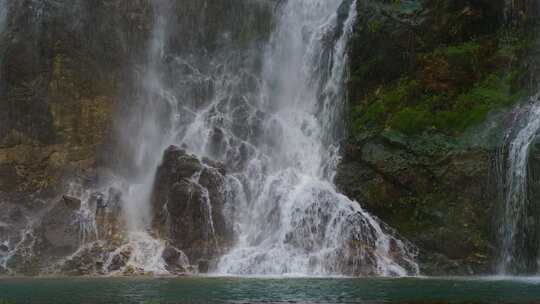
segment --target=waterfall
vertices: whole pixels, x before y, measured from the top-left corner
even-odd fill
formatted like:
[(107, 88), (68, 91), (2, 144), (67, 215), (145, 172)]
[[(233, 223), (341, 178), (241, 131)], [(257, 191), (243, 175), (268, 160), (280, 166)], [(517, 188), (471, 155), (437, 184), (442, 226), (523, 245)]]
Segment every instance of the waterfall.
[[(339, 158), (340, 143), (345, 136), (346, 87), (348, 59), (347, 45), (352, 35), (357, 15), (356, 0), (308, 0), (270, 1), (225, 1), (212, 9), (229, 4), (245, 10), (258, 5), (274, 8), (274, 25), (268, 38), (246, 43), (241, 38), (252, 29), (236, 29), (234, 19), (221, 24), (207, 17), (205, 10), (218, 2), (155, 0), (149, 2), (152, 14), (146, 58), (141, 65), (133, 68), (137, 81), (137, 88), (124, 116), (118, 117), (119, 147), (127, 159), (116, 167), (128, 167), (122, 178), (116, 176), (98, 189), (80, 190), (81, 207), (74, 222), (80, 225), (82, 247), (93, 241), (102, 241), (97, 218), (106, 221), (94, 211), (95, 190), (104, 193), (113, 187), (123, 194), (116, 200), (124, 217), (110, 229), (124, 229), (106, 250), (103, 272), (130, 270), (159, 273), (168, 272), (163, 254), (171, 240), (162, 239), (152, 221), (155, 214), (151, 202), (157, 170), (169, 145), (179, 146), (204, 167), (206, 160), (225, 164), (221, 189), (225, 202), (224, 214), (234, 225), (235, 242), (219, 257), (216, 273), (242, 275), (369, 275), (401, 276), (418, 274), (415, 247), (397, 237), (395, 231), (361, 208), (360, 204), (339, 193), (333, 181)], [(213, 221), (211, 194), (202, 181), (201, 171), (183, 181), (200, 193), (203, 238), (213, 247), (218, 247), (217, 228)], [(189, 24), (190, 18), (204, 20), (199, 24)], [(179, 254), (184, 265), (189, 254)], [(165, 222), (172, 220), (167, 213)]]
[(499, 266), (499, 272), (503, 274), (518, 274), (537, 270), (540, 261), (536, 261), (537, 253), (530, 254), (528, 248), (529, 239), (533, 236), (534, 219), (531, 219), (530, 209), (532, 203), (529, 198), (529, 185), (530, 181), (529, 166), (530, 150), (540, 130), (540, 95), (531, 98), (530, 102), (517, 110), (515, 127), (507, 133), (507, 151), (504, 180), (504, 193), (500, 227), (499, 231), (502, 249)]
[(163, 0), (151, 1), (153, 24), (147, 52), (146, 63), (139, 75), (140, 89), (132, 111), (122, 126), (121, 132), (123, 137), (129, 139), (128, 148), (131, 158), (135, 163), (134, 178), (128, 179), (129, 186), (123, 197), (124, 205), (122, 209), (126, 222), (128, 243), (117, 249), (117, 253), (127, 249), (132, 252), (127, 265), (135, 269), (157, 273), (166, 273), (165, 264), (162, 258), (162, 254), (165, 248), (165, 241), (156, 239), (151, 230), (152, 214), (150, 201), (155, 173), (167, 144), (171, 141), (169, 129), (175, 118), (173, 111), (165, 112), (168, 107), (178, 104), (174, 97), (166, 90), (161, 80), (162, 64), (164, 59), (167, 35), (167, 17), (172, 6), (171, 1)]
[(122, 136), (129, 139), (128, 150), (136, 165), (135, 179), (131, 182), (132, 186), (128, 192), (126, 201), (130, 204), (125, 209), (128, 228), (133, 231), (140, 231), (150, 229), (151, 211), (148, 203), (151, 193), (153, 180), (156, 168), (159, 163), (167, 138), (167, 133), (163, 126), (172, 117), (163, 117), (161, 110), (167, 106), (161, 103), (170, 101), (166, 97), (170, 96), (165, 90), (161, 82), (160, 73), (161, 61), (163, 60), (166, 34), (166, 1), (152, 1), (153, 15), (153, 27), (147, 53), (147, 61), (139, 77), (140, 83), (140, 91), (128, 121), (122, 127)]
[(338, 193), (332, 183), (337, 146), (340, 139), (338, 130), (346, 100), (344, 84), (347, 62), (346, 48), (356, 17), (356, 2), (336, 0), (301, 0), (285, 2), (277, 13), (277, 24), (264, 57), (264, 67), (260, 100), (252, 105), (253, 116), (259, 111), (265, 115), (264, 127), (265, 133), (259, 143), (251, 143), (254, 152), (245, 169), (238, 174), (247, 189), (249, 203), (240, 218), (239, 240), (236, 246), (220, 260), (218, 272), (246, 275), (259, 274), (272, 275), (295, 274), (324, 275), (355, 274), (404, 275), (418, 272), (413, 256), (405, 244), (386, 233), (380, 223), (361, 208), (359, 204)]
[[(227, 202), (235, 206), (237, 243), (218, 263), (218, 272), (232, 274), (269, 274), (274, 275), (293, 274), (326, 275), (353, 274), (402, 275), (418, 273), (418, 268), (414, 260), (415, 252), (409, 245), (393, 237), (390, 230), (362, 209), (359, 204), (338, 193), (332, 181), (338, 157), (337, 150), (343, 132), (342, 115), (346, 99), (344, 83), (347, 71), (347, 46), (356, 17), (356, 2), (337, 0), (300, 0), (284, 2), (276, 11), (276, 27), (262, 55), (262, 72), (250, 69), (225, 51), (204, 63), (182, 55), (167, 52), (166, 42), (167, 32), (167, 1), (157, 1), (154, 6), (156, 14), (148, 65), (143, 85), (145, 99), (138, 105), (145, 118), (135, 135), (130, 134), (138, 163), (144, 174), (139, 184), (127, 198), (130, 202), (126, 209), (134, 231), (144, 231), (148, 221), (148, 201), (155, 169), (166, 146), (175, 143), (200, 158), (208, 157), (225, 163), (230, 173), (226, 188), (243, 188), (240, 202)], [(180, 66), (183, 74), (171, 88), (167, 90), (161, 81), (160, 66), (165, 59)], [(201, 83), (212, 91), (202, 102), (176, 97), (175, 92), (199, 90)], [(207, 216), (208, 231), (213, 232), (212, 217)], [(171, 114), (164, 118), (163, 112)]]

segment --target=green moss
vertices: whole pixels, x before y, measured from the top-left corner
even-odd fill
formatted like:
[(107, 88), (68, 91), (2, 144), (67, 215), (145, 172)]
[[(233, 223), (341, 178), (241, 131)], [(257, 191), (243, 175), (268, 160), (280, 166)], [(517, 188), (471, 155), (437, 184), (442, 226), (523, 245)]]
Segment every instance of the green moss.
[(445, 57), (451, 65), (469, 65), (474, 66), (476, 63), (478, 54), (482, 46), (476, 41), (470, 41), (465, 43), (457, 45), (453, 45), (438, 49), (435, 52), (436, 55)]
[[(351, 113), (354, 134), (372, 128), (394, 130), (409, 135), (419, 134), (427, 130), (434, 130), (449, 135), (457, 136), (468, 128), (485, 120), (487, 113), (495, 109), (511, 105), (524, 96), (523, 92), (515, 92), (512, 86), (520, 70), (514, 70), (499, 72), (484, 71), (478, 63), (481, 59), (482, 47), (477, 41), (470, 41), (462, 44), (442, 47), (423, 57), (437, 58), (434, 60), (429, 60), (424, 64), (433, 64), (433, 68), (427, 67), (427, 71), (437, 71), (441, 62), (445, 62), (449, 70), (448, 75), (460, 75), (464, 73), (477, 81), (459, 82), (437, 78), (433, 79), (423, 74), (417, 74), (418, 79), (413, 79), (411, 75), (403, 77), (391, 85), (378, 88), (359, 105), (353, 107)], [(434, 77), (441, 76), (437, 72), (433, 72)]]
[(372, 57), (352, 73), (351, 77), (351, 81), (360, 84), (365, 81), (366, 78), (369, 74), (369, 72), (379, 65), (384, 63), (384, 62), (381, 58), (377, 57)]
[(384, 119), (386, 110), (385, 105), (381, 102), (377, 102), (372, 104), (365, 109), (360, 106), (354, 107), (352, 111), (354, 119), (353, 122), (353, 128), (355, 132), (361, 132), (364, 128), (369, 127), (375, 127), (379, 125)]
[(373, 21), (368, 23), (368, 31), (373, 34), (378, 32), (381, 26), (381, 23), (377, 20), (373, 20)]
[(418, 133), (427, 128), (430, 124), (430, 113), (424, 109), (418, 108), (413, 108), (407, 107), (400, 110), (393, 114), (389, 122), (390, 127), (394, 130), (400, 131), (406, 134), (414, 134)]
[(521, 98), (522, 94), (520, 92), (512, 94), (510, 84), (512, 80), (512, 72), (505, 76), (500, 76), (496, 74), (489, 74), (483, 80), (479, 82), (470, 90), (459, 95), (456, 99), (453, 109), (434, 113), (433, 120), (434, 127), (442, 131), (448, 131), (454, 134), (462, 132), (469, 127), (473, 125), (478, 124), (485, 120), (487, 113), (492, 110), (513, 104)]

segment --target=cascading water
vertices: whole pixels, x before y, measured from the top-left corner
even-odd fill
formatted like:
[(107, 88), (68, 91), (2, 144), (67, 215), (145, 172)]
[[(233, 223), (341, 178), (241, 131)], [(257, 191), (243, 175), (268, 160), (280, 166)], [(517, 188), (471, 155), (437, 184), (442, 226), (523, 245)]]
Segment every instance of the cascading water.
[[(363, 210), (359, 204), (338, 193), (332, 181), (339, 161), (339, 144), (344, 135), (343, 112), (346, 106), (347, 46), (356, 20), (356, 0), (301, 0), (279, 1), (277, 6), (268, 1), (249, 2), (231, 1), (244, 10), (248, 6), (274, 7), (274, 27), (268, 41), (244, 44), (234, 40), (231, 29), (220, 29), (200, 15), (208, 28), (194, 29), (201, 36), (214, 36), (221, 48), (214, 49), (206, 39), (189, 40), (174, 32), (183, 21), (177, 9), (178, 2), (167, 0), (149, 1), (154, 14), (145, 64), (137, 69), (140, 85), (129, 114), (120, 121), (120, 134), (129, 158), (130, 178), (114, 180), (98, 189), (82, 191), (78, 196), (82, 202), (74, 220), (80, 226), (81, 252), (90, 248), (93, 241), (102, 242), (99, 221), (107, 222), (107, 215), (93, 214), (94, 206), (101, 199), (94, 196), (94, 190), (104, 193), (111, 187), (124, 193), (118, 201), (125, 221), (108, 223), (113, 231), (123, 224), (122, 241), (112, 240), (105, 249), (103, 272), (114, 272), (131, 267), (137, 271), (159, 273), (168, 272), (163, 253), (171, 240), (161, 239), (153, 222), (156, 213), (151, 204), (158, 167), (169, 144), (179, 146), (195, 156), (201, 167), (182, 182), (188, 185), (190, 195), (196, 192), (201, 215), (205, 259), (221, 255), (215, 267), (217, 273), (247, 275), (398, 275), (417, 274), (416, 249), (406, 242), (399, 240), (391, 229)], [(206, 160), (225, 163), (226, 173), (210, 175), (219, 176), (226, 219), (234, 225), (235, 243), (224, 255), (219, 246), (211, 199), (214, 195), (202, 180), (203, 170), (217, 170), (206, 166)], [(183, 265), (196, 263), (181, 252), (176, 254)], [(167, 203), (163, 204), (166, 226), (171, 220)], [(212, 6), (205, 1), (203, 9)], [(189, 50), (192, 43), (196, 51)]]
[[(239, 220), (239, 240), (237, 245), (220, 260), (218, 271), (223, 273), (242, 274), (308, 274), (315, 275), (368, 273), (382, 275), (404, 275), (418, 272), (413, 256), (402, 242), (385, 233), (381, 225), (356, 203), (339, 194), (331, 182), (334, 170), (335, 147), (340, 140), (334, 126), (339, 126), (345, 99), (343, 82), (346, 71), (347, 56), (346, 48), (356, 16), (356, 1), (326, 1), (303, 0), (286, 2), (278, 11), (277, 25), (265, 55), (261, 97), (252, 112), (261, 111), (266, 118), (263, 123), (266, 132), (259, 143), (252, 143), (255, 153), (238, 177), (244, 182), (249, 199), (248, 208)], [(346, 11), (346, 18), (341, 21), (337, 10)]]
[[(183, 90), (193, 90), (193, 85), (210, 82), (213, 93), (204, 103), (174, 98), (160, 83), (155, 66), (164, 55), (165, 10), (161, 10), (167, 2), (160, 2), (150, 57), (151, 67), (146, 80), (152, 94), (170, 102), (168, 106), (172, 113), (169, 131), (164, 132), (156, 114), (163, 106), (150, 103), (143, 104), (144, 119), (139, 136), (134, 137), (142, 163), (146, 161), (145, 172), (152, 172), (166, 145), (173, 144), (182, 145), (187, 151), (201, 158), (208, 157), (224, 162), (231, 173), (227, 179), (226, 188), (242, 188), (243, 195), (234, 195), (234, 202), (227, 202), (235, 211), (237, 243), (232, 250), (220, 259), (217, 272), (234, 274), (359, 274), (402, 275), (418, 273), (413, 254), (407, 245), (390, 235), (388, 229), (361, 209), (359, 204), (338, 193), (330, 179), (333, 175), (343, 107), (346, 99), (344, 87), (347, 59), (346, 47), (356, 16), (356, 1), (303, 0), (286, 2), (277, 10), (276, 27), (264, 54), (262, 76), (242, 67), (238, 69), (228, 56), (217, 56), (206, 68), (208, 76), (194, 63), (176, 55), (175, 61), (189, 71), (183, 86)], [(142, 207), (149, 194), (151, 174), (147, 174), (141, 184), (144, 190), (126, 199), (142, 202), (127, 209)], [(212, 217), (208, 215), (208, 231), (213, 231)]]
[[(176, 59), (191, 70), (187, 87), (206, 78), (213, 83), (215, 93), (204, 108), (193, 102), (180, 105), (172, 103), (173, 109), (183, 107), (178, 116), (192, 116), (183, 124), (173, 125), (173, 135), (159, 143), (151, 142), (151, 148), (163, 147), (163, 143), (181, 144), (190, 152), (200, 157), (210, 157), (224, 162), (233, 173), (227, 182), (242, 186), (244, 194), (237, 204), (243, 203), (242, 209), (236, 206), (238, 244), (219, 261), (218, 272), (241, 274), (282, 274), (291, 273), (314, 274), (370, 273), (388, 275), (401, 275), (418, 272), (413, 257), (402, 242), (388, 235), (377, 221), (362, 210), (358, 204), (337, 193), (329, 178), (334, 170), (336, 145), (339, 140), (336, 130), (345, 101), (343, 86), (346, 62), (346, 46), (355, 18), (355, 1), (291, 1), (283, 4), (278, 13), (277, 26), (265, 54), (262, 80), (254, 72), (242, 70), (239, 78), (229, 71), (230, 65), (219, 62), (219, 57), (211, 76), (204, 76), (201, 70), (180, 58)], [(337, 12), (341, 5), (347, 13), (344, 20)], [(142, 140), (157, 137), (149, 132)], [(142, 130), (148, 130), (149, 125), (145, 123)], [(346, 263), (355, 265), (347, 270)], [(208, 225), (212, 227), (211, 218)]]
[[(175, 117), (172, 112), (164, 117), (161, 111), (168, 106), (177, 104), (174, 96), (166, 91), (160, 80), (160, 67), (165, 55), (166, 25), (167, 17), (170, 7), (170, 1), (163, 0), (151, 1), (153, 12), (153, 28), (149, 45), (146, 64), (140, 77), (141, 85), (141, 91), (136, 101), (136, 105), (127, 122), (122, 127), (123, 136), (130, 139), (129, 148), (136, 165), (135, 179), (129, 180), (130, 185), (124, 196), (125, 205), (122, 210), (126, 219), (128, 243), (117, 250), (119, 252), (128, 248), (131, 254), (127, 265), (143, 271), (151, 271), (155, 273), (166, 273), (165, 264), (161, 256), (165, 248), (165, 241), (156, 239), (151, 232), (152, 214), (150, 204), (150, 200), (156, 169), (161, 159), (162, 153), (170, 140), (170, 133), (166, 131), (174, 122)], [(169, 104), (163, 106), (164, 102)]]
[[(534, 219), (530, 216), (529, 183), (529, 162), (531, 146), (539, 134), (540, 128), (540, 95), (531, 98), (530, 103), (518, 109), (516, 127), (510, 130), (507, 135), (507, 156), (505, 168), (506, 172), (504, 176), (504, 199), (500, 226), (499, 230), (502, 249), (499, 267), (499, 272), (503, 274), (518, 274), (535, 271), (538, 267), (540, 261), (530, 261), (528, 243), (534, 232)], [(536, 253), (530, 255), (535, 259)]]

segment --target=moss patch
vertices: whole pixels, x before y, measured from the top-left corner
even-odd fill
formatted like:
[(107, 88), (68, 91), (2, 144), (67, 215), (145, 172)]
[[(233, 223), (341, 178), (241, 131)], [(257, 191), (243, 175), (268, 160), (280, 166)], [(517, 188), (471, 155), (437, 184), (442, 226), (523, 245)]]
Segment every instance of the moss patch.
[[(395, 130), (410, 135), (416, 134), (429, 130), (453, 136), (459, 135), (469, 127), (482, 122), (489, 111), (514, 104), (527, 94), (525, 90), (516, 88), (516, 79), (520, 72), (517, 68), (511, 69), (508, 63), (516, 57), (517, 48), (503, 47), (499, 48), (492, 43), (483, 43), (470, 41), (461, 44), (439, 47), (429, 53), (419, 54), (416, 61), (418, 65), (413, 73), (409, 73), (391, 84), (380, 86), (365, 96), (358, 102), (352, 106), (351, 113), (352, 130), (355, 135), (371, 129)], [(503, 68), (503, 64), (509, 68)]]

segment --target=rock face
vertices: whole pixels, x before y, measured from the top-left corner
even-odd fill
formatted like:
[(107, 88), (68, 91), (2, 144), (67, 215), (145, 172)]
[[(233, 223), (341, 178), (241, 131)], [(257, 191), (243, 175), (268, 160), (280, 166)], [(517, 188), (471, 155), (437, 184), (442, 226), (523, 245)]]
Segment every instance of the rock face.
[[(35, 217), (32, 222), (26, 222), (26, 227), (19, 232), (19, 236), (13, 234), (6, 244), (6, 250), (13, 256), (6, 262), (6, 267), (12, 272), (27, 274), (36, 274), (42, 272), (53, 271), (55, 263), (67, 256), (75, 253), (81, 244), (82, 240), (82, 225), (77, 221), (81, 203), (81, 201), (75, 198), (65, 196), (40, 215)], [(16, 223), (8, 222), (8, 227), (16, 228)], [(21, 213), (21, 220), (26, 217)]]
[(493, 271), (494, 262), (497, 253), (495, 249), (496, 242), (492, 233), (492, 220), (497, 208), (497, 193), (495, 179), (490, 176), (492, 161), (489, 151), (480, 148), (464, 150), (451, 146), (441, 138), (438, 144), (434, 138), (416, 141), (406, 138), (399, 138), (382, 135), (376, 135), (351, 144), (347, 148), (336, 179), (338, 186), (346, 195), (356, 198), (368, 210), (379, 217), (420, 248), (421, 273), (435, 275), (456, 274), (465, 275), (489, 273)]
[(30, 275), (60, 273), (75, 275), (85, 275), (102, 273), (104, 261), (109, 253), (119, 246), (124, 240), (125, 225), (121, 213), (121, 198), (119, 190), (111, 188), (108, 193), (99, 193), (79, 192), (80, 186), (73, 186), (71, 190), (65, 191), (70, 195), (64, 195), (49, 203), (38, 199), (32, 204), (14, 204), (9, 200), (0, 202), (0, 208), (7, 211), (0, 216), (0, 266), (9, 274), (19, 274)]
[[(207, 62), (208, 56), (218, 56), (226, 49), (241, 49), (246, 45), (257, 45), (269, 32), (273, 0), (253, 1), (222, 0), (214, 1), (92, 0), (88, 1), (24, 0), (1, 1), (0, 24), (0, 209), (0, 246), (0, 272), (6, 271), (6, 267), (17, 273), (36, 274), (63, 254), (72, 254), (81, 245), (80, 251), (62, 266), (62, 271), (72, 274), (97, 273), (102, 270), (104, 256), (123, 242), (123, 226), (118, 193), (109, 193), (104, 180), (96, 171), (106, 168), (118, 175), (133, 176), (135, 164), (129, 145), (133, 134), (125, 134), (125, 117), (131, 116), (135, 101), (148, 92), (140, 89), (142, 72), (148, 64), (148, 54), (153, 42), (153, 30), (158, 22), (155, 11), (163, 6), (167, 16), (167, 26), (174, 30), (166, 35), (167, 56), (155, 64), (163, 67), (163, 77), (179, 100), (190, 100), (200, 107), (214, 93), (211, 78), (201, 77), (199, 86), (190, 85), (190, 92), (177, 81), (200, 73), (183, 61), (175, 60), (174, 56)], [(59, 199), (67, 190), (67, 184), (80, 178), (83, 188), (103, 191), (84, 200), (82, 209), (77, 210), (73, 201)], [(217, 183), (209, 168), (201, 173), (200, 184), (208, 188), (208, 193), (197, 192), (217, 200), (218, 193), (209, 183)], [(192, 246), (197, 236), (181, 246), (191, 246), (204, 253), (192, 254), (208, 258), (215, 255), (215, 245)], [(87, 223), (79, 227), (79, 219), (96, 223), (87, 232)], [(104, 246), (83, 247), (97, 240), (105, 240)], [(187, 111), (184, 119), (190, 119), (191, 112)], [(143, 121), (138, 120), (126, 133)], [(212, 235), (209, 231), (197, 233)], [(237, 55), (239, 61), (246, 59)], [(216, 219), (216, 225), (223, 225)]]
[[(493, 232), (497, 203), (493, 169), (497, 153), (503, 141), (476, 144), (464, 143), (465, 128), (480, 125), (489, 110), (506, 108), (536, 86), (539, 76), (537, 37), (531, 37), (537, 28), (538, 1), (526, 0), (440, 0), (358, 1), (358, 17), (350, 54), (350, 135), (336, 179), (338, 187), (419, 247), (423, 274), (480, 274), (493, 272), (497, 245)], [(6, 0), (8, 13), (0, 35), (0, 211), (0, 273), (13, 272), (31, 275), (59, 270), (65, 273), (83, 275), (123, 269), (133, 253), (129, 246), (115, 252), (124, 241), (120, 190), (107, 188), (84, 199), (65, 195), (64, 181), (83, 176), (84, 187), (91, 188), (102, 181), (95, 168), (110, 167), (127, 176), (133, 171), (133, 156), (125, 151), (131, 135), (117, 130), (141, 93), (139, 77), (146, 63), (154, 24), (154, 7), (151, 0), (90, 0), (84, 1), (32, 0)], [(168, 242), (161, 256), (172, 273), (190, 272), (187, 265), (196, 265), (199, 271), (212, 270), (214, 260), (235, 241), (231, 219), (227, 217), (227, 177), (223, 164), (195, 158), (176, 146), (166, 150), (157, 173), (152, 198), (154, 231)], [(166, 34), (167, 55), (159, 64), (165, 84), (179, 100), (190, 100), (189, 109), (201, 109), (216, 92), (214, 79), (203, 74), (219, 74), (223, 67), (192, 68), (228, 50), (232, 54), (248, 45), (259, 45), (270, 31), (273, 7), (282, 1), (269, 0), (158, 1), (173, 18), (167, 18), (174, 32)], [(264, 133), (257, 120), (248, 122), (248, 104), (241, 95), (223, 102), (221, 107), (236, 107), (234, 133), (253, 142)], [(226, 143), (221, 128), (214, 129), (209, 145), (216, 159), (222, 156)], [(251, 152), (247, 146), (239, 147), (240, 157), (227, 157), (227, 167), (239, 171)], [(531, 157), (531, 170), (538, 172), (540, 159), (537, 146)], [(242, 86), (256, 86), (256, 78), (239, 73)], [(539, 232), (530, 235), (530, 251), (538, 251)], [(179, 123), (187, 123), (194, 118), (193, 111), (186, 110)], [(533, 180), (531, 198), (540, 196), (539, 181)], [(241, 55), (231, 57), (233, 61), (248, 60)], [(176, 60), (173, 55), (185, 55), (186, 61)], [(269, 130), (278, 138), (281, 130)], [(364, 244), (353, 242), (350, 249)], [(179, 78), (188, 83), (176, 83)]]
[[(111, 167), (122, 173), (130, 174), (131, 157), (124, 148), (128, 140), (120, 130), (123, 122), (120, 118), (128, 114), (140, 92), (140, 69), (146, 63), (154, 22), (154, 0), (124, 0), (60, 1), (52, 0), (32, 1), (6, 0), (3, 9), (7, 9), (4, 31), (0, 32), (0, 175), (0, 192), (31, 194), (41, 191), (60, 193), (58, 186), (74, 172), (104, 166)], [(220, 52), (225, 46), (238, 48), (265, 38), (271, 18), (272, 1), (237, 1), (233, 0), (201, 1), (182, 0), (178, 1), (160, 1), (171, 16), (170, 27), (176, 29), (167, 37), (169, 47), (187, 56)], [(196, 97), (206, 90), (211, 93), (208, 83), (202, 83), (200, 92), (184, 92), (185, 97)], [(169, 57), (166, 64), (176, 64)], [(239, 14), (246, 18), (234, 18)]]
[(80, 209), (81, 201), (75, 198), (64, 196), (60, 202), (45, 214), (39, 229), (39, 236), (43, 241), (41, 250), (43, 255), (60, 258), (67, 256), (75, 252), (78, 248), (82, 240), (80, 240), (82, 233), (81, 229), (82, 225), (77, 225), (77, 216)]
[(8, 16), (5, 31), (0, 34), (0, 136), (0, 167), (14, 183), (9, 184), (0, 183), (0, 191), (32, 193), (40, 189), (57, 187), (68, 172), (95, 167), (107, 163), (105, 155), (110, 153), (114, 109), (119, 104), (121, 91), (133, 82), (129, 71), (136, 62), (140, 62), (149, 31), (149, 5), (142, 1), (90, 1), (59, 2), (44, 0), (38, 4), (33, 1), (7, 1)]
[[(165, 151), (162, 162), (157, 171), (152, 198), (152, 203), (154, 215), (153, 226), (162, 238), (167, 239), (171, 245), (185, 253), (191, 264), (204, 264), (218, 257), (233, 242), (233, 226), (225, 217), (224, 209), (226, 208), (226, 177), (223, 165), (205, 160), (201, 161), (177, 147), (171, 146)], [(167, 254), (167, 256), (174, 256), (174, 254)]]
[[(385, 1), (362, 1), (358, 6), (358, 20), (350, 50), (351, 62), (349, 128), (349, 139), (344, 146), (344, 156), (336, 177), (338, 187), (419, 247), (421, 272), (430, 275), (458, 274), (462, 275), (495, 273), (498, 258), (497, 219), (500, 201), (498, 195), (499, 155), (505, 148), (504, 131), (510, 129), (511, 105), (536, 92), (538, 72), (537, 55), (538, 38), (530, 36), (530, 30), (538, 26), (538, 3), (534, 1), (430, 1), (409, 0), (396, 3)], [(489, 119), (497, 111), (504, 113)]]

